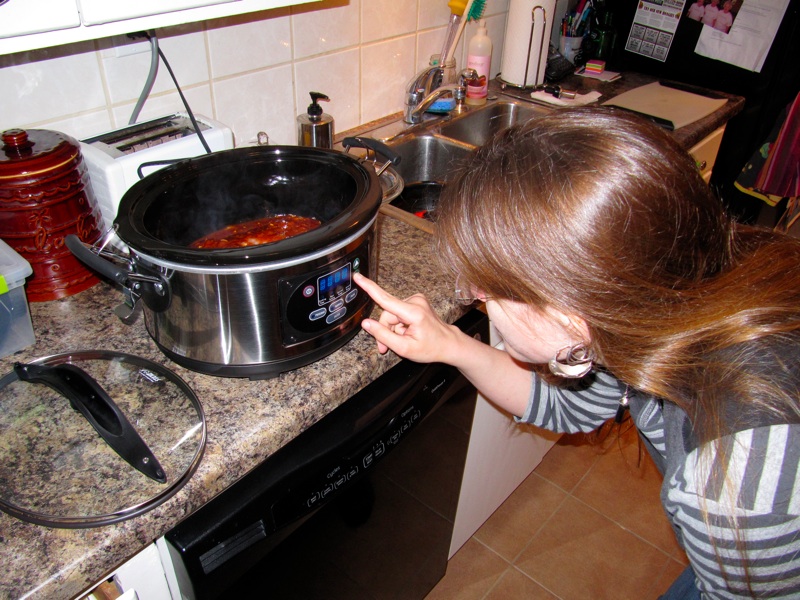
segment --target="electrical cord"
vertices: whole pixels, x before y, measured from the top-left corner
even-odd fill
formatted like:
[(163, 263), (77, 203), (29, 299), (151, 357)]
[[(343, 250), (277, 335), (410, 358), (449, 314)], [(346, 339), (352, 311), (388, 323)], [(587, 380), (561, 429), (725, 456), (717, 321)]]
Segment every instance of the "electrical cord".
[(139, 115), (144, 104), (151, 91), (158, 72), (159, 58), (159, 53), (158, 38), (154, 35), (148, 37), (151, 47), (151, 64), (147, 79), (129, 120), (129, 125), (135, 124), (138, 119)]
[[(207, 154), (211, 154), (212, 151), (204, 137), (193, 113), (180, 87), (172, 69), (166, 57), (158, 44), (156, 35), (148, 32), (141, 32), (134, 34), (129, 34), (130, 37), (140, 37), (142, 35), (151, 41), (151, 46), (157, 52), (157, 56), (162, 60), (174, 84), (196, 133)], [(139, 101), (143, 104), (149, 91), (145, 94), (143, 89), (143, 95)], [(153, 46), (153, 39), (157, 42)]]

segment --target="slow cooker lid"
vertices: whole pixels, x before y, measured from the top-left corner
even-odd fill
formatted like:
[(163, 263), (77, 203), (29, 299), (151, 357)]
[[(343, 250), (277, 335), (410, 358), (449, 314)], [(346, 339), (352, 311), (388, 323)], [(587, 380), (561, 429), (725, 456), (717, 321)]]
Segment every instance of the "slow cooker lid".
[[(379, 207), (382, 195), (381, 186), (374, 169), (365, 167), (354, 158), (336, 151), (292, 146), (272, 146), (233, 149), (186, 160), (151, 174), (132, 186), (122, 198), (115, 223), (120, 238), (137, 252), (155, 259), (201, 266), (231, 266), (289, 259), (331, 245), (352, 235), (373, 219)], [(194, 249), (189, 246), (201, 237), (228, 226), (280, 214), (290, 214), (317, 218), (322, 224), (316, 229), (275, 243), (231, 249)]]
[[(182, 488), (198, 467), (206, 442), (205, 416), (197, 397), (184, 381), (167, 368), (146, 359), (109, 351), (81, 351), (42, 358), (25, 365), (18, 365), (0, 380), (0, 459), (4, 465), (0, 475), (0, 510), (31, 523), (62, 528), (85, 528), (115, 523), (143, 513), (161, 504)], [(131, 465), (107, 443), (67, 396), (47, 384), (20, 379), (17, 369), (78, 369), (92, 378), (113, 401), (155, 458), (166, 481), (157, 481)], [(98, 420), (114, 433), (114, 426), (101, 407)]]

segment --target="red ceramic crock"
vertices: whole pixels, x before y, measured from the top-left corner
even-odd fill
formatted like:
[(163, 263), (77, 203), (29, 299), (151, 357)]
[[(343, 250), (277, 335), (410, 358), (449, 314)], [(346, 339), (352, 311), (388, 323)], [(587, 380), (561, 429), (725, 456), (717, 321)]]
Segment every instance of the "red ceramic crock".
[(32, 265), (33, 275), (27, 279), (27, 299), (33, 302), (49, 301), (69, 296), (89, 288), (98, 282), (96, 275), (79, 261), (64, 244), (64, 237), (75, 233), (83, 242), (94, 243), (100, 236), (100, 212), (90, 185), (88, 173), (76, 140), (65, 134), (54, 131), (11, 129), (2, 133), (2, 146), (0, 150), (0, 237)]

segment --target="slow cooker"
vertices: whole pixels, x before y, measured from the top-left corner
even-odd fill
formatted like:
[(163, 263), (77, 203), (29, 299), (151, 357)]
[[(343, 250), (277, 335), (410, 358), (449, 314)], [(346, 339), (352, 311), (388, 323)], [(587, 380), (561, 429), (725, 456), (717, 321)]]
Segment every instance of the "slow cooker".
[[(136, 183), (123, 196), (114, 225), (118, 237), (130, 251), (126, 258), (106, 260), (74, 238), (67, 241), (71, 249), (83, 260), (122, 286), (131, 307), (142, 303), (147, 331), (162, 352), (177, 364), (210, 375), (258, 378), (272, 377), (323, 358), (348, 342), (360, 329), (360, 322), (372, 311), (373, 301), (352, 282), (355, 271), (374, 278), (377, 270), (376, 221), (382, 198), (381, 186), (373, 165), (364, 165), (354, 156), (331, 150), (290, 146), (267, 146), (226, 150), (183, 161), (156, 172)], [(319, 228), (274, 243), (226, 249), (197, 249), (190, 246), (200, 238), (229, 225), (281, 214), (318, 218)]]

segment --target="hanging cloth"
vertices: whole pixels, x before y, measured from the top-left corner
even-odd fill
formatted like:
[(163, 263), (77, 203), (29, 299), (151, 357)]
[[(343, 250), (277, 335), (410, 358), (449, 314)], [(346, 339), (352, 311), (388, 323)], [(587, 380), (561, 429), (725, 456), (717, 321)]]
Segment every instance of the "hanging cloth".
[(787, 106), (773, 128), (768, 138), (754, 154), (744, 168), (734, 184), (740, 191), (762, 200), (771, 206), (775, 206), (781, 200), (788, 199), (787, 208), (777, 228), (788, 230), (800, 216), (800, 155), (800, 92), (791, 105)]

